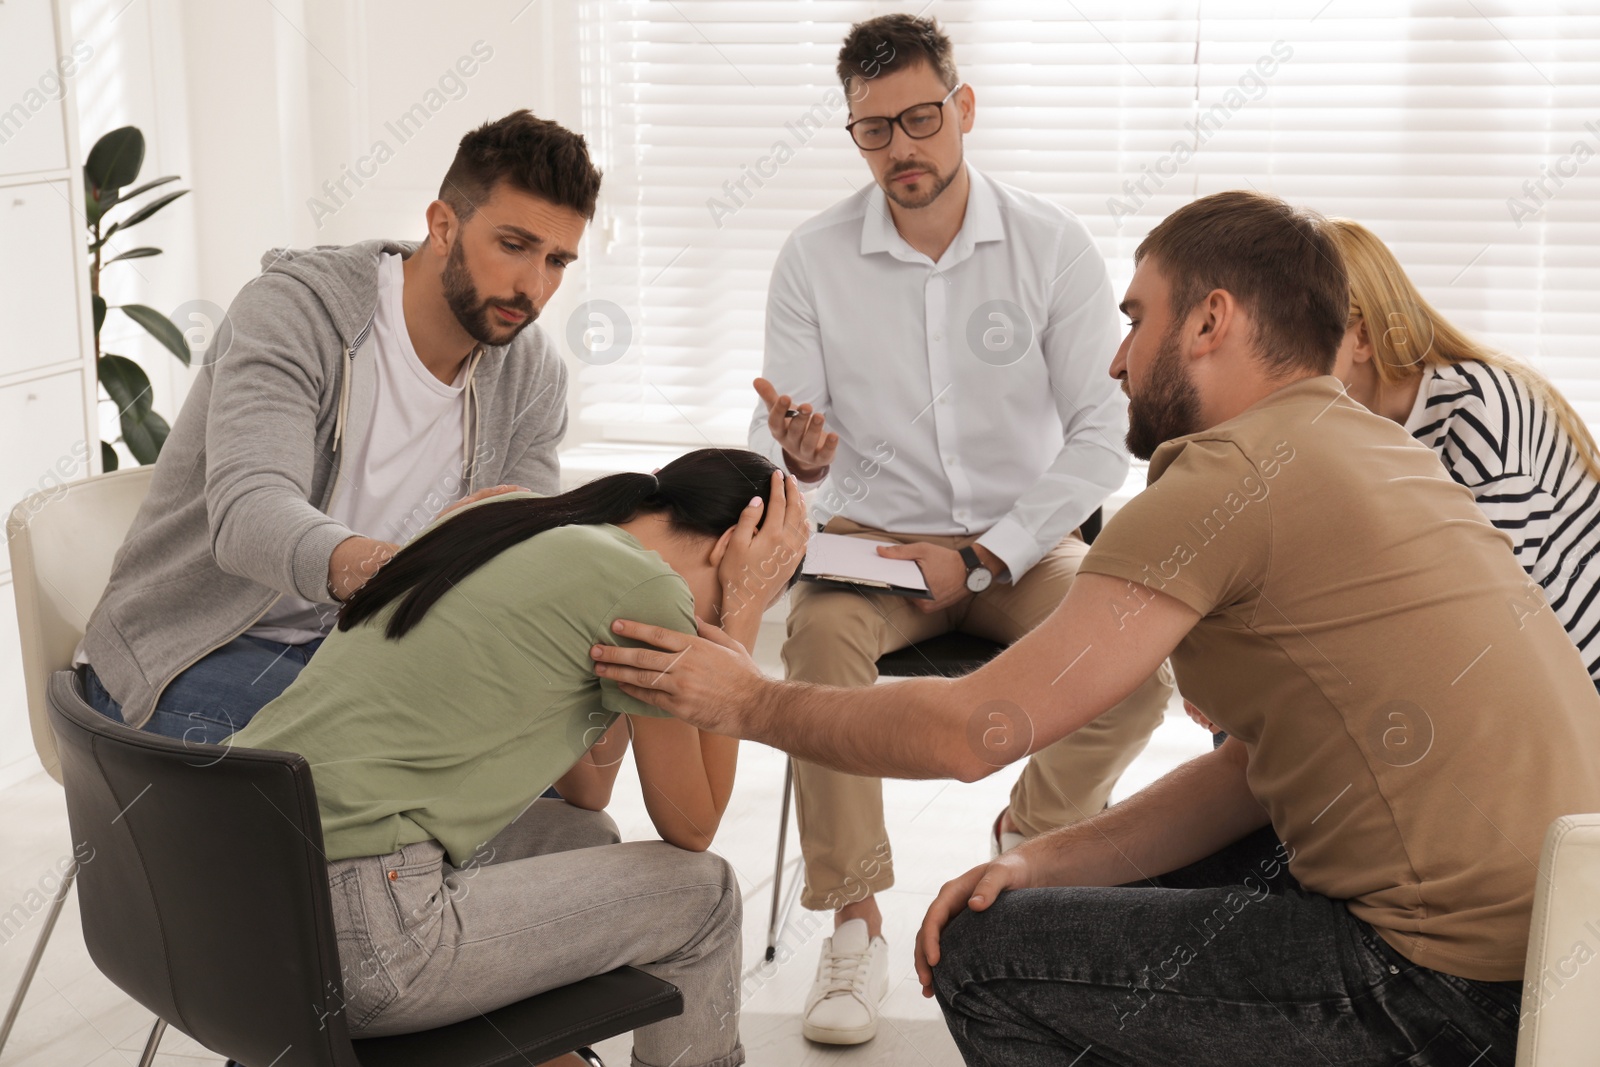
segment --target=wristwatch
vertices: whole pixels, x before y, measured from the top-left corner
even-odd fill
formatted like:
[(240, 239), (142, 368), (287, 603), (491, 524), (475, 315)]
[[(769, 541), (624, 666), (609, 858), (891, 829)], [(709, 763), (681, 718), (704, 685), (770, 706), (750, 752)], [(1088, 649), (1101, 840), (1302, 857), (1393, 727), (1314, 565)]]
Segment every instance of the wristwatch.
[(981, 593), (993, 583), (993, 574), (982, 562), (974, 548), (967, 546), (960, 549), (959, 553), (967, 567), (965, 585), (970, 592)]

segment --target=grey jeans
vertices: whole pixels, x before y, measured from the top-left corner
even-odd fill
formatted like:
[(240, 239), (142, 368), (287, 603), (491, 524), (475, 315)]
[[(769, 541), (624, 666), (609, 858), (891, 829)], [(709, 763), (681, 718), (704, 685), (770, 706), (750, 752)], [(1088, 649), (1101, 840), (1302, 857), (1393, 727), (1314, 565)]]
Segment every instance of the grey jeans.
[(688, 852), (661, 841), (622, 843), (611, 817), (542, 798), (458, 869), (436, 841), (417, 843), (385, 856), (333, 861), (327, 868), (343, 972), (344, 1008), (353, 1037), (377, 1036), (438, 1027), (628, 964), (680, 987), (685, 1007), (683, 1014), (636, 1031), (633, 1062), (648, 1067), (733, 1067), (746, 1061), (738, 1032), (742, 903), (732, 868), (716, 854)]

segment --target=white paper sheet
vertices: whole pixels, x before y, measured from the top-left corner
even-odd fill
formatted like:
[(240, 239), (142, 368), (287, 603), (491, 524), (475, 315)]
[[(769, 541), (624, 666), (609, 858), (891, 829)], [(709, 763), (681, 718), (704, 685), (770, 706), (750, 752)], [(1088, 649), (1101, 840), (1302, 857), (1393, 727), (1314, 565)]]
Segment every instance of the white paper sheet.
[(888, 542), (828, 533), (814, 533), (808, 541), (806, 557), (802, 565), (802, 575), (834, 577), (924, 591), (928, 588), (920, 567), (913, 561), (884, 558), (877, 554), (877, 547)]

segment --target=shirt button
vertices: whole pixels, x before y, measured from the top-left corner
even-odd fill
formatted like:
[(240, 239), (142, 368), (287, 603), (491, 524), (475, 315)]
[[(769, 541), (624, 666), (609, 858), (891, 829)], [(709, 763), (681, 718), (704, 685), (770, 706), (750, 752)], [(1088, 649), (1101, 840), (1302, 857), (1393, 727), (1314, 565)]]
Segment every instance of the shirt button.
[(959, 509), (954, 512), (955, 519), (965, 521), (971, 513), (965, 509)]
[(945, 457), (945, 462), (947, 466), (954, 466), (958, 464), (958, 457), (950, 456)]
[(942, 341), (943, 335), (941, 331), (935, 331), (931, 336), (932, 341)]

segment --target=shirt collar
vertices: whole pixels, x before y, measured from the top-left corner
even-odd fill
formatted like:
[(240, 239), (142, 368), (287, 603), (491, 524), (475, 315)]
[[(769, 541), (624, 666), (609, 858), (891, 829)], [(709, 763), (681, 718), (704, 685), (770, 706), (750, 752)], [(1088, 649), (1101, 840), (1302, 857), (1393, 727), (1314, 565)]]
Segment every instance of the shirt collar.
[[(941, 260), (947, 266), (953, 265), (968, 256), (976, 244), (988, 241), (1003, 241), (1005, 235), (998, 199), (991, 184), (971, 164), (966, 164), (969, 182), (967, 209), (962, 226)], [(867, 209), (864, 213), (860, 249), (862, 256), (886, 251), (901, 260), (913, 260), (921, 256), (907, 243), (894, 226), (884, 190), (875, 182), (865, 192)]]

